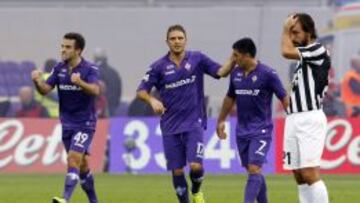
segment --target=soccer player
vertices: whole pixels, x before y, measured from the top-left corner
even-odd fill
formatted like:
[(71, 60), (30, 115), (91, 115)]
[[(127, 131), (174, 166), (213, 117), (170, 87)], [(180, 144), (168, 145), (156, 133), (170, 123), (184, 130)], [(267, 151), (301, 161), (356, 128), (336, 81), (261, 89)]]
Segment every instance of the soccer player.
[(44, 95), (50, 92), (56, 86), (58, 90), (59, 99), (60, 117), (62, 128), (62, 140), (65, 148), (68, 153), (67, 158), (67, 174), (65, 180), (64, 190), (62, 198), (56, 197), (53, 198), (53, 203), (64, 203), (69, 202), (75, 188), (80, 179), (82, 189), (85, 191), (90, 203), (98, 203), (97, 197), (95, 192), (93, 175), (90, 171), (88, 162), (89, 148), (94, 135), (96, 124), (95, 97), (99, 94), (99, 89), (98, 82), (99, 72), (98, 68), (91, 63), (82, 58), (81, 54), (85, 46), (85, 40), (82, 35), (75, 33), (68, 33), (64, 35), (61, 45), (61, 54), (62, 62), (58, 63), (53, 69), (48, 79), (43, 82), (40, 71), (35, 70), (31, 73), (32, 79), (38, 91)]
[(274, 93), (286, 108), (288, 104), (287, 94), (274, 69), (262, 63), (255, 58), (256, 54), (256, 47), (252, 39), (248, 38), (243, 38), (233, 43), (233, 54), (236, 65), (231, 74), (230, 79), (230, 83), (226, 97), (224, 99), (221, 111), (218, 118), (217, 127), (217, 134), (220, 139), (226, 139), (225, 126), (226, 117), (230, 112), (236, 102), (237, 116), (236, 141), (242, 165), (247, 169), (248, 177), (245, 192), (244, 203), (254, 203), (256, 199), (258, 203), (267, 203), (267, 189), (265, 179), (261, 172), (262, 165), (266, 162), (266, 156), (269, 150), (272, 140), (273, 129), (272, 114), (272, 98)]
[[(167, 169), (172, 171), (173, 184), (180, 203), (189, 203), (188, 190), (188, 186), (185, 177), (183, 168), (188, 161), (190, 167), (190, 177), (192, 185), (191, 191), (194, 203), (204, 203), (205, 201), (200, 188), (204, 175), (204, 170), (202, 164), (204, 154), (203, 133), (207, 121), (204, 96), (204, 73), (216, 78), (228, 76), (232, 66), (230, 58), (222, 67), (202, 53), (197, 51), (186, 51), (185, 48), (187, 40), (185, 29), (180, 25), (173, 25), (168, 28), (166, 38), (166, 42), (170, 50), (167, 54), (153, 63), (150, 67), (138, 88), (137, 93), (138, 97), (148, 103), (156, 113), (161, 115), (161, 119), (160, 124), (163, 137), (163, 143), (166, 161), (167, 161)], [(155, 86), (159, 90), (161, 99), (159, 100), (149, 94), (150, 90)]]
[(324, 182), (320, 179), (319, 170), (320, 162), (325, 142), (327, 120), (322, 108), (322, 101), (328, 85), (328, 74), (330, 67), (330, 58), (327, 51), (324, 46), (316, 41), (317, 37), (315, 23), (310, 15), (303, 13), (298, 13), (287, 18), (284, 24), (282, 39), (282, 55), (287, 59), (298, 60), (297, 68), (294, 74), (290, 96), (290, 103), (287, 110), (288, 114), (285, 124), (284, 147), (284, 168), (288, 170), (292, 170), (298, 186), (299, 198), (301, 203), (328, 203), (328, 193)]

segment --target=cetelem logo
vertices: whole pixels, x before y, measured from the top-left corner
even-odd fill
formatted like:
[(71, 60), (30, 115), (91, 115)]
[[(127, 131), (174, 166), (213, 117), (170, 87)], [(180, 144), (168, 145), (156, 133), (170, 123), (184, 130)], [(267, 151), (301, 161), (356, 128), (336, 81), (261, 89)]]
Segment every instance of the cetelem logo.
[(82, 90), (82, 88), (78, 86), (74, 85), (65, 85), (61, 84), (60, 86), (59, 84), (59, 88), (60, 90), (71, 91), (78, 91)]
[(48, 136), (46, 135), (35, 134), (25, 135), (25, 127), (23, 123), (19, 120), (12, 119), (14, 120), (6, 120), (0, 123), (0, 154), (3, 154), (0, 158), (0, 169), (4, 168), (10, 165), (24, 166), (28, 166), (32, 165), (37, 162), (41, 162), (42, 165), (47, 166), (54, 164), (60, 160), (64, 165), (66, 162), (66, 154), (65, 150), (60, 150), (61, 142), (61, 125), (59, 124), (55, 125), (53, 129), (52, 134)]

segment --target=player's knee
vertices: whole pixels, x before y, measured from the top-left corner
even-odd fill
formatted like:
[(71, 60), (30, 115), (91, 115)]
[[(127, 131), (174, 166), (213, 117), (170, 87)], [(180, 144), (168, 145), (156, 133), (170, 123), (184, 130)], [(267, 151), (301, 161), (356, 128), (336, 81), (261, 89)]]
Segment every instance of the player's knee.
[(172, 172), (174, 176), (180, 176), (184, 174), (184, 170), (182, 168), (180, 169), (173, 169)]
[(67, 158), (68, 166), (71, 167), (80, 168), (81, 163), (82, 162), (74, 157), (69, 157)]
[(193, 171), (199, 171), (203, 169), (203, 168), (202, 164), (198, 163), (190, 163), (190, 169)]
[(320, 176), (319, 172), (317, 168), (308, 168), (304, 169), (301, 169), (301, 176), (305, 183), (310, 184), (310, 185), (318, 181), (319, 179), (320, 181)]
[(69, 166), (72, 167), (80, 168), (80, 167), (82, 160), (82, 154), (74, 152), (72, 152), (68, 154), (67, 161)]
[(84, 173), (89, 171), (90, 170), (88, 164), (83, 162), (80, 164), (80, 173)]
[(89, 167), (87, 158), (88, 157), (84, 156), (81, 162), (80, 167), (80, 172), (83, 173), (87, 172), (89, 171)]
[(305, 184), (306, 182), (302, 177), (302, 175), (300, 171), (298, 170), (294, 170), (292, 171), (295, 179), (297, 183), (297, 184), (301, 185), (299, 184)]
[(249, 174), (260, 174), (261, 172), (261, 167), (256, 165), (250, 164), (249, 164), (247, 168)]

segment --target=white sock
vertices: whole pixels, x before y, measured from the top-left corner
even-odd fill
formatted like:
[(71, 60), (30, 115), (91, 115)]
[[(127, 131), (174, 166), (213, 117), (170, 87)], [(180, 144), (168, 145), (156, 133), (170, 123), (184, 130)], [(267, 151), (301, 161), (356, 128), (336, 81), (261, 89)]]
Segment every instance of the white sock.
[(311, 194), (312, 203), (329, 203), (329, 201), (327, 189), (323, 181), (321, 180), (319, 181), (318, 181), (309, 186), (309, 191)]
[(301, 203), (311, 203), (311, 194), (309, 190), (309, 185), (307, 184), (300, 184), (302, 185), (298, 185), (298, 194), (300, 202)]

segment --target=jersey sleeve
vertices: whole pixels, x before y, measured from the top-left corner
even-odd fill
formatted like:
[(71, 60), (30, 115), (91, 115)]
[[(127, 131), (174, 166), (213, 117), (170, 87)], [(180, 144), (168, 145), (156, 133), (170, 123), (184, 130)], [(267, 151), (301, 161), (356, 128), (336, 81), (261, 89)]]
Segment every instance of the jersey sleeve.
[(236, 98), (235, 90), (234, 86), (232, 82), (232, 75), (229, 80), (229, 85), (227, 93), (227, 96), (234, 99)]
[(203, 72), (217, 79), (221, 77), (218, 74), (219, 68), (220, 70), (221, 65), (211, 59), (207, 56), (201, 53), (200, 52), (201, 56), (201, 65)]
[(274, 70), (270, 70), (268, 74), (269, 78), (269, 80), (268, 80), (270, 88), (275, 94), (279, 100), (283, 100), (286, 97), (287, 93), (281, 81), (278, 76), (277, 72)]
[(91, 84), (98, 83), (99, 79), (99, 68), (95, 66), (91, 66), (90, 72), (87, 78), (87, 82)]
[(157, 87), (159, 83), (160, 79), (160, 74), (156, 68), (157, 67), (152, 66), (146, 73), (144, 77), (142, 79), (137, 89), (137, 91), (144, 90), (148, 92), (150, 92), (153, 87), (155, 86)]
[(58, 69), (56, 65), (55, 67), (53, 67), (51, 72), (49, 76), (46, 81), (46, 83), (52, 87), (55, 87), (58, 83)]
[(299, 47), (298, 49), (300, 57), (303, 62), (306, 62), (311, 63), (317, 65), (321, 65), (324, 61), (324, 60), (328, 53), (324, 46), (323, 46), (320, 44), (313, 44), (315, 45), (304, 47)]

